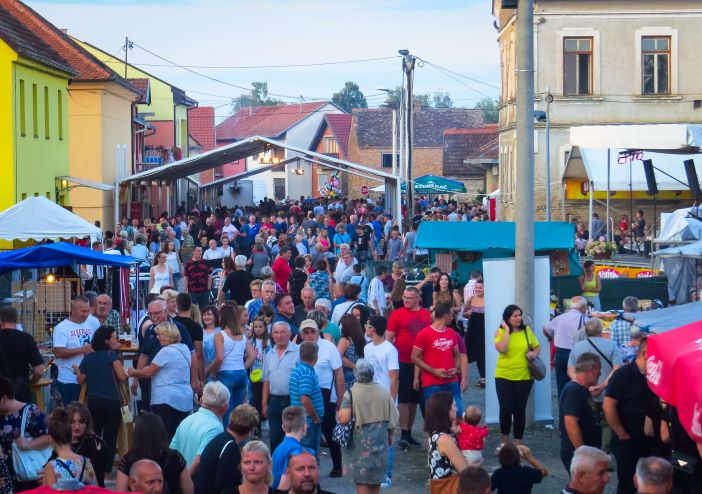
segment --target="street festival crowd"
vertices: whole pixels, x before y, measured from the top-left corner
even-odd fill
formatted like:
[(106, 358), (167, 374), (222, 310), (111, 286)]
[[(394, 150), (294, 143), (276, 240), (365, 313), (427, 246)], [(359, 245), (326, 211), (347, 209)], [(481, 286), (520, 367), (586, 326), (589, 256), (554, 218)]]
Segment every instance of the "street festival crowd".
[[(53, 361), (47, 366), (29, 332), (17, 331), (18, 315), (12, 305), (0, 308), (0, 494), (24, 491), (41, 485), (106, 485), (117, 491), (178, 494), (265, 493), (323, 494), (319, 476), (343, 477), (361, 493), (373, 493), (392, 485), (395, 456), (409, 448), (427, 448), (428, 490), (432, 493), (527, 493), (549, 473), (524, 442), (527, 402), (540, 361), (549, 361), (549, 349), (542, 349), (517, 305), (505, 307), (500, 328), (486, 328), (482, 273), (474, 271), (460, 291), (448, 273), (429, 266), (415, 284), (408, 280), (405, 265), (427, 260), (428, 253), (414, 246), (419, 221), (486, 221), (484, 209), (421, 197), (407, 234), (401, 235), (396, 220), (371, 200), (265, 201), (256, 208), (225, 207), (146, 219), (128, 217), (92, 249), (144, 259), (149, 280), (141, 314), (132, 322), (123, 320), (106, 291), (105, 271), (93, 266), (80, 266), (85, 292), (72, 299), (70, 315), (53, 329)], [(612, 323), (611, 338), (603, 338), (601, 320), (587, 317), (589, 298), (575, 296), (568, 310), (540, 328), (552, 343), (558, 394), (560, 457), (570, 479), (561, 492), (573, 494), (602, 494), (614, 467), (618, 494), (702, 493), (701, 448), (685, 433), (674, 408), (659, 401), (645, 383), (647, 336), (632, 331), (631, 315), (640, 309), (637, 298), (625, 297), (622, 314)], [(499, 405), (499, 468), (490, 475), (483, 467), (487, 430), (479, 407), (461, 400), (467, 386), (485, 387), (486, 379), (494, 379)], [(30, 386), (51, 366), (55, 368), (49, 411), (34, 405)], [(121, 334), (130, 329), (137, 334), (139, 359), (125, 366), (118, 356)], [(132, 448), (119, 458), (115, 456), (120, 425), (133, 422)], [(496, 369), (485, 369), (485, 334), (498, 350)], [(321, 447), (329, 449), (332, 471), (318, 471)], [(423, 438), (413, 429), (418, 407), (423, 418)], [(468, 362), (476, 362), (479, 378), (468, 379)], [(129, 405), (138, 395), (138, 413), (133, 417)], [(590, 299), (596, 287), (581, 282)], [(366, 263), (378, 266), (367, 274)]]

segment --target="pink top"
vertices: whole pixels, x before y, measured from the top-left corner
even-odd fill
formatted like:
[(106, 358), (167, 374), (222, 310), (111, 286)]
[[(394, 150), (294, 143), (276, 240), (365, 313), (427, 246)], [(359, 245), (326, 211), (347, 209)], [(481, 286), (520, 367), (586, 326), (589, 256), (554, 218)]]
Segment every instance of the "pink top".
[(482, 450), (484, 446), (484, 439), (489, 435), (489, 430), (487, 426), (478, 426), (463, 422), (459, 423), (460, 431), (458, 435), (458, 445), (461, 450)]

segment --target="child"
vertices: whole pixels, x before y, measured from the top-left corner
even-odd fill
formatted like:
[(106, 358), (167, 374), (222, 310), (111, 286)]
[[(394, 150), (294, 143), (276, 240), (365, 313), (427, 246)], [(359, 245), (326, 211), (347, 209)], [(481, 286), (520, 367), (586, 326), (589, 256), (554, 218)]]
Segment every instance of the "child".
[(298, 406), (289, 406), (284, 409), (282, 413), (282, 428), (285, 433), (284, 439), (274, 450), (272, 456), (273, 489), (284, 490), (289, 489), (289, 481), (285, 475), (290, 454), (294, 452), (302, 449), (301, 440), (307, 435), (307, 426), (304, 409)]
[[(261, 377), (263, 366), (263, 362), (265, 355), (271, 348), (270, 335), (267, 328), (266, 320), (263, 317), (257, 316), (252, 323), (251, 335), (249, 341), (255, 352), (255, 358), (250, 370), (249, 376), (251, 383), (252, 404), (256, 409), (260, 417), (263, 417), (262, 412), (262, 401), (263, 383)], [(260, 431), (257, 427), (256, 435), (260, 438)]]
[[(530, 494), (534, 484), (539, 483), (549, 474), (546, 468), (534, 457), (529, 448), (523, 445), (517, 446), (511, 443), (507, 443), (500, 450), (498, 454), (498, 458), (501, 465), (493, 474), (491, 478), (491, 490), (497, 490), (498, 494)], [(522, 457), (534, 467), (520, 466), (520, 457)]]
[(458, 425), (460, 430), (458, 436), (458, 443), (464, 457), (469, 465), (476, 466), (480, 466), (483, 462), (482, 450), (484, 446), (484, 442), (489, 433), (488, 427), (479, 425), (482, 417), (480, 408), (471, 404), (466, 410), (464, 414), (463, 419)]
[(48, 429), (51, 446), (56, 454), (56, 458), (48, 462), (45, 467), (43, 481), (43, 485), (53, 486), (57, 481), (73, 479), (86, 485), (97, 485), (96, 475), (91, 462), (88, 458), (74, 453), (71, 448), (72, 440), (72, 433), (71, 418), (66, 410), (58, 407), (52, 414), (48, 421)]

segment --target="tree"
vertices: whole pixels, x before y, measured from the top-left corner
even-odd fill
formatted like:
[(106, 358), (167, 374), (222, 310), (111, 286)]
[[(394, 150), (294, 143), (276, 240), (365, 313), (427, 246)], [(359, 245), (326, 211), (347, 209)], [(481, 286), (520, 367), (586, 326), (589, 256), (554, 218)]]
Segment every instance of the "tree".
[[(393, 90), (388, 91), (386, 99), (383, 106), (390, 108), (399, 108), (400, 101), (402, 92), (402, 86), (396, 86)], [(413, 100), (421, 104), (422, 108), (431, 108), (430, 96), (428, 93), (424, 93), (420, 94), (415, 93), (413, 96)]]
[(434, 108), (453, 108), (453, 102), (449, 93), (440, 89), (435, 91), (432, 98)]
[(484, 123), (491, 124), (498, 123), (499, 119), (499, 108), (497, 100), (490, 98), (484, 98), (476, 103), (474, 108), (481, 110), (483, 115)]
[(268, 97), (268, 87), (267, 82), (259, 82), (255, 81), (251, 83), (252, 88), (249, 93), (243, 93), (237, 98), (232, 100), (232, 112), (235, 113), (244, 108), (250, 107), (271, 106), (282, 104), (283, 101)]
[(333, 94), (332, 102), (338, 106), (347, 113), (351, 113), (353, 108), (367, 108), (368, 106), (365, 98), (358, 85), (351, 81), (347, 81), (344, 86), (340, 91)]

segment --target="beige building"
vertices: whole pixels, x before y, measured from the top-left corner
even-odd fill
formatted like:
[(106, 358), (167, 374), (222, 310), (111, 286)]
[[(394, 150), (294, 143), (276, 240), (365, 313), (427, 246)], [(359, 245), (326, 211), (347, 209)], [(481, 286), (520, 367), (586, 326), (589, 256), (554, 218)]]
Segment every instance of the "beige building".
[[(546, 149), (546, 128), (544, 123), (535, 123), (535, 200), (538, 220), (545, 217), (545, 184), (547, 153), (551, 156), (551, 187), (553, 220), (574, 215), (582, 219), (587, 217), (587, 196), (580, 191), (582, 183), (566, 182), (562, 178), (570, 147), (570, 127), (585, 125), (675, 123), (702, 123), (702, 66), (695, 55), (702, 44), (702, 0), (640, 0), (635, 2), (612, 0), (590, 0), (586, 2), (563, 0), (535, 0), (534, 23), (535, 81), (535, 110), (546, 111), (548, 93), (554, 98), (548, 107), (551, 121), (550, 149)], [(502, 91), (500, 105), (499, 142), (501, 206), (503, 220), (513, 220), (515, 191), (520, 187), (515, 181), (516, 147), (516, 10), (501, 8), (501, 1), (493, 2), (500, 50)], [(633, 192), (633, 202), (628, 192), (620, 191), (611, 200), (611, 215), (617, 218), (622, 214), (628, 214), (632, 203), (638, 209), (651, 210), (653, 201), (645, 192)], [(658, 198), (658, 210), (690, 203), (688, 191)], [(604, 198), (598, 197), (594, 208), (604, 213)]]

